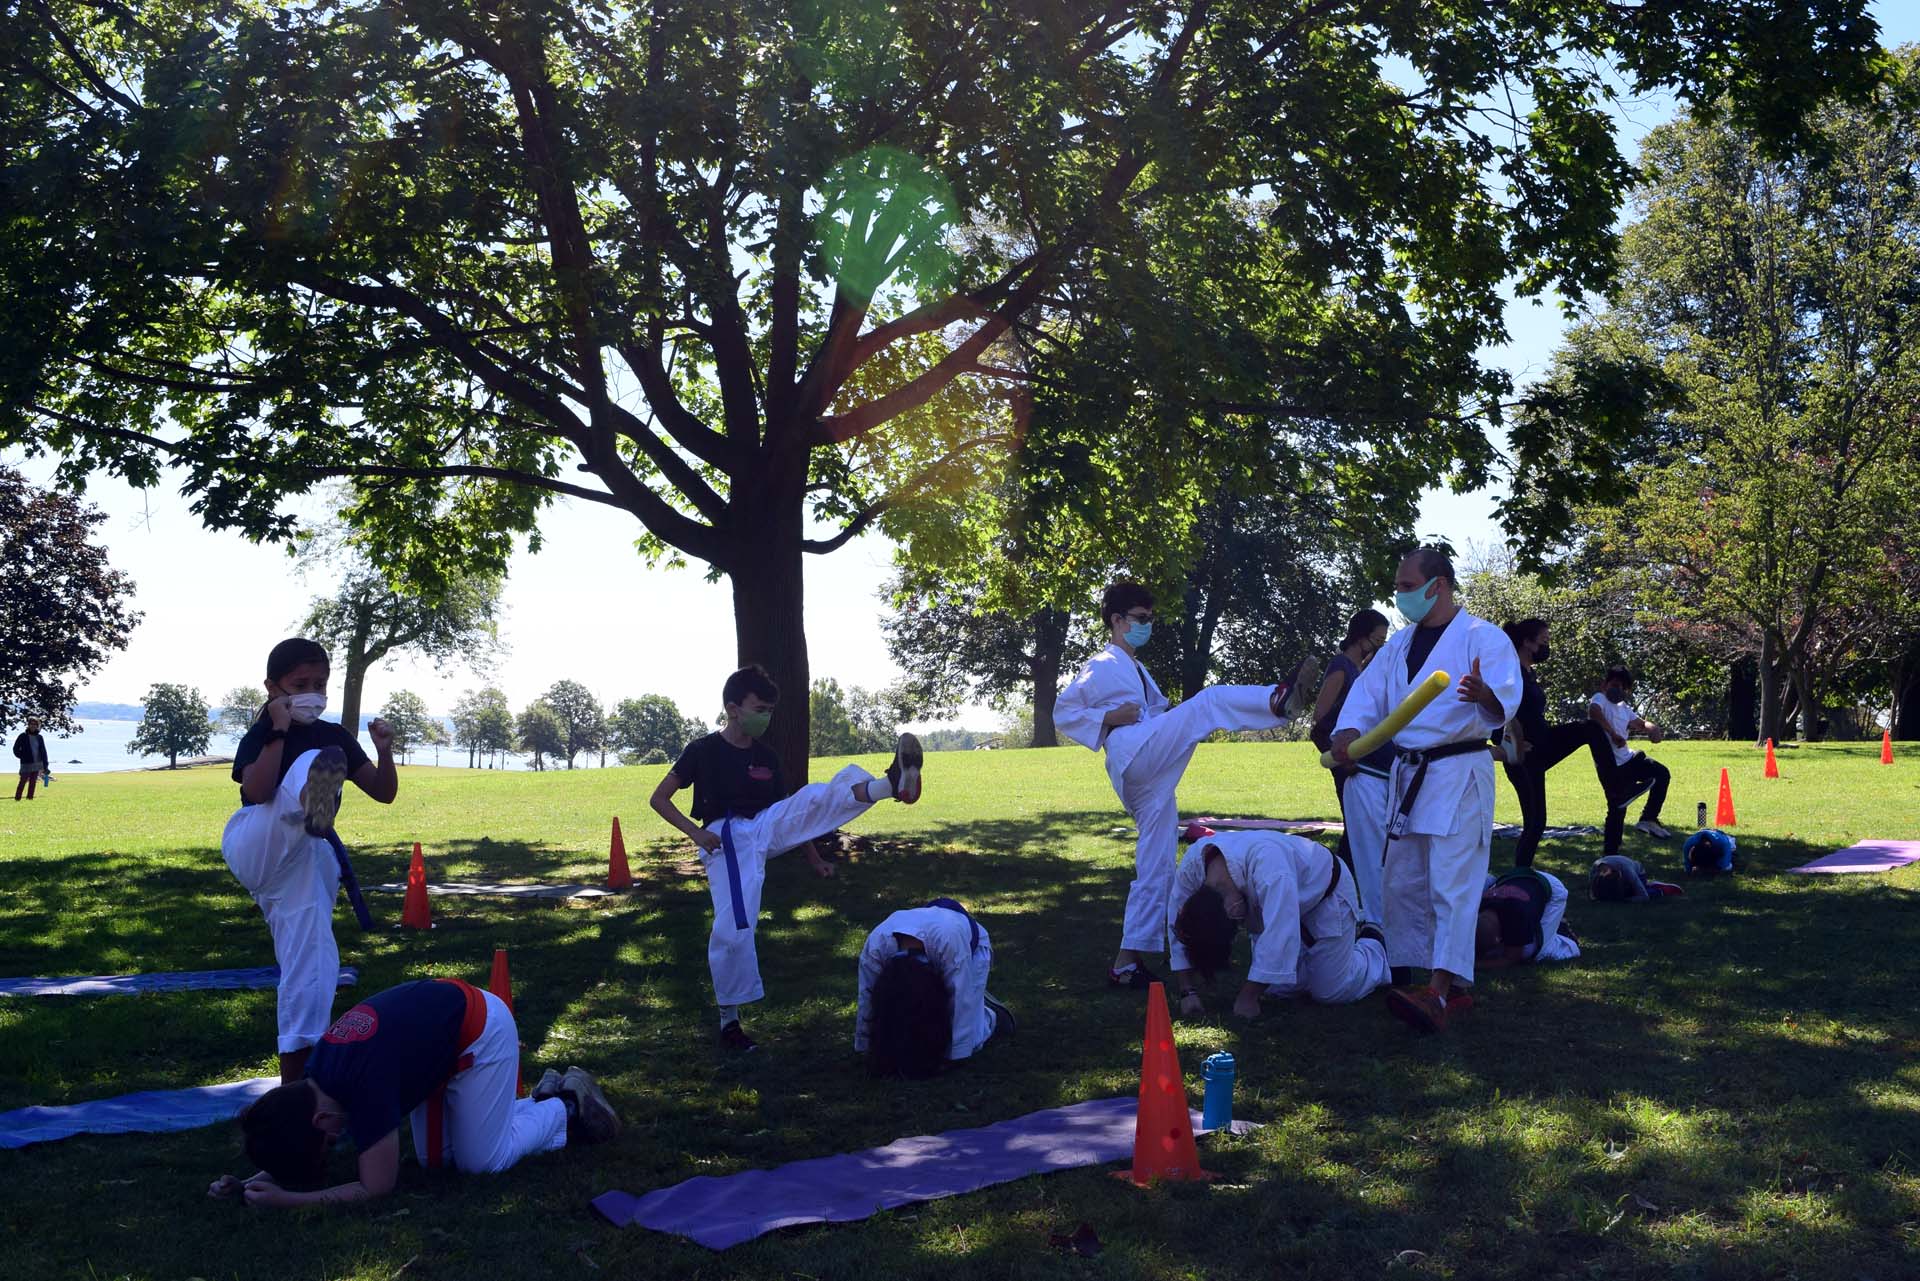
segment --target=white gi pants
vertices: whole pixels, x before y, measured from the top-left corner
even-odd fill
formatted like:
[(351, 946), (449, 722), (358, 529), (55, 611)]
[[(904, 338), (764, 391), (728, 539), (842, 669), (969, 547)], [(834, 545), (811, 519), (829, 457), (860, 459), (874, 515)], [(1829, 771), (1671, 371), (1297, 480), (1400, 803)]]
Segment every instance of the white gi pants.
[(1383, 922), (1383, 869), (1387, 848), (1389, 793), (1387, 779), (1357, 770), (1347, 778), (1342, 793), (1343, 818), (1358, 894), (1361, 919), (1378, 923)]
[[(514, 1017), (503, 1001), (489, 992), (480, 993), (486, 1007), (486, 1023), (479, 1036), (461, 1051), (462, 1060), (471, 1055), (472, 1062), (454, 1073), (439, 1100), (429, 1099), (409, 1114), (415, 1152), (422, 1165), (438, 1165), (470, 1173), (498, 1173), (527, 1156), (564, 1148), (567, 1140), (566, 1106), (558, 1097), (537, 1101), (515, 1097), (519, 1070), (519, 1041)], [(432, 1110), (443, 1109), (439, 1129), (440, 1151), (436, 1161), (432, 1149)]]
[[(1160, 954), (1168, 949), (1166, 915), (1178, 848), (1177, 788), (1194, 748), (1216, 730), (1239, 731), (1276, 728), (1282, 723), (1269, 708), (1273, 686), (1209, 686), (1157, 717), (1109, 731), (1106, 744), (1109, 778), (1119, 799), (1137, 825), (1136, 876), (1129, 888), (1120, 947), (1127, 950)], [(1116, 761), (1124, 762), (1117, 776), (1112, 766)]]
[(1302, 925), (1316, 940), (1302, 950), (1301, 980), (1310, 998), (1325, 1005), (1356, 1002), (1390, 981), (1386, 950), (1379, 940), (1355, 938), (1360, 917), (1359, 906), (1353, 883), (1343, 867), (1340, 880), (1323, 900), (1303, 916)]
[(954, 995), (956, 1031), (949, 1051), (950, 1061), (968, 1058), (991, 1038), (998, 1018), (985, 1004), (993, 951), (985, 928), (980, 931), (979, 943), (971, 949), (965, 971), (957, 977)]
[(1542, 942), (1532, 960), (1536, 962), (1555, 962), (1576, 959), (1581, 955), (1580, 947), (1573, 939), (1558, 932), (1568, 905), (1568, 893), (1563, 883), (1555, 877), (1551, 884), (1551, 894), (1541, 920)]
[[(1489, 862), (1493, 805), (1490, 767), (1468, 772), (1452, 834), (1441, 835), (1407, 834), (1388, 842), (1383, 883), (1384, 928), (1390, 965), (1447, 970), (1469, 985), (1474, 973), (1476, 923)], [(1435, 781), (1430, 774), (1426, 786), (1432, 787)]]
[[(707, 952), (717, 1004), (725, 1007), (757, 1001), (765, 994), (756, 957), (755, 935), (767, 860), (837, 828), (871, 807), (853, 796), (854, 786), (875, 777), (857, 765), (847, 765), (828, 782), (809, 784), (750, 818), (721, 819), (709, 823), (706, 829), (724, 837), (720, 850), (702, 855), (714, 908), (714, 919)], [(729, 834), (738, 871), (737, 884), (729, 868), (726, 840)]]
[(339, 957), (331, 922), (339, 887), (339, 868), (326, 839), (306, 834), (300, 796), (317, 749), (298, 756), (270, 800), (243, 807), (231, 816), (222, 835), (222, 853), (229, 868), (261, 909), (269, 929), (280, 974), (277, 997), (278, 1051), (294, 1053), (316, 1044), (331, 1022), (331, 1007), (339, 980)]

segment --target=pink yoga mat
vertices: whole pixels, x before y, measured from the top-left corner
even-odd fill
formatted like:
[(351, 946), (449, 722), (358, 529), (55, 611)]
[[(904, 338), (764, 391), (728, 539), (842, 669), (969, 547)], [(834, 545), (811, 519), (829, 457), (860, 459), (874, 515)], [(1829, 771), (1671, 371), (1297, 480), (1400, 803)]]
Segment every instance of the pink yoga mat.
[(1920, 841), (1881, 840), (1862, 842), (1789, 870), (1794, 873), (1830, 874), (1885, 872), (1920, 860)]
[(1338, 820), (1294, 820), (1251, 818), (1227, 818), (1203, 817), (1181, 823), (1182, 830), (1193, 823), (1217, 831), (1244, 830), (1267, 830), (1298, 833), (1317, 832), (1335, 833), (1344, 831), (1344, 823)]

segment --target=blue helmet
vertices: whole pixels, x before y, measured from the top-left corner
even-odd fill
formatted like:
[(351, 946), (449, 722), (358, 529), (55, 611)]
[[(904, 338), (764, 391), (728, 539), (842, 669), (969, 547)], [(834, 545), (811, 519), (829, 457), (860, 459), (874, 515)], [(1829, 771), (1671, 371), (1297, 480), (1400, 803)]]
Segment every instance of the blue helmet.
[(1718, 829), (1704, 829), (1695, 833), (1686, 840), (1682, 848), (1682, 869), (1685, 874), (1709, 876), (1736, 870), (1736, 843), (1733, 837)]

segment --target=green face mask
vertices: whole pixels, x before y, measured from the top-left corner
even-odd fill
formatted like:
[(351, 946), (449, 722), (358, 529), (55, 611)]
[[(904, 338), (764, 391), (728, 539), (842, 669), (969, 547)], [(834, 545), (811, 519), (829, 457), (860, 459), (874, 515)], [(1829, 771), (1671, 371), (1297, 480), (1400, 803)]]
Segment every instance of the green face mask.
[(757, 739), (763, 736), (769, 727), (772, 713), (766, 710), (755, 712), (743, 712), (740, 719), (740, 727), (750, 738)]

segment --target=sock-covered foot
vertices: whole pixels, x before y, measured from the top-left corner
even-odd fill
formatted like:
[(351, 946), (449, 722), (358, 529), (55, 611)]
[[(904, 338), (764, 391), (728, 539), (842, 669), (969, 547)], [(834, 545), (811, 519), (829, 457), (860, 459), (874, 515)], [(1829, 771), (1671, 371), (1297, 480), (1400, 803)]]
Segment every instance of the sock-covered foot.
[(603, 1142), (618, 1134), (621, 1127), (619, 1118), (591, 1075), (577, 1066), (569, 1066), (561, 1078), (558, 1095), (571, 1101), (569, 1109), (570, 1129), (577, 1127), (578, 1136), (589, 1142)]
[(921, 777), (923, 754), (921, 744), (914, 734), (902, 732), (899, 736), (894, 757), (885, 774), (892, 798), (904, 804), (915, 804), (920, 797), (922, 788)]
[(1120, 969), (1108, 969), (1107, 982), (1110, 987), (1139, 991), (1144, 991), (1161, 979), (1143, 964), (1136, 962)]
[(310, 765), (300, 796), (304, 827), (308, 834), (321, 837), (333, 830), (340, 802), (341, 790), (347, 776), (346, 758), (340, 748), (328, 747), (320, 750)]

